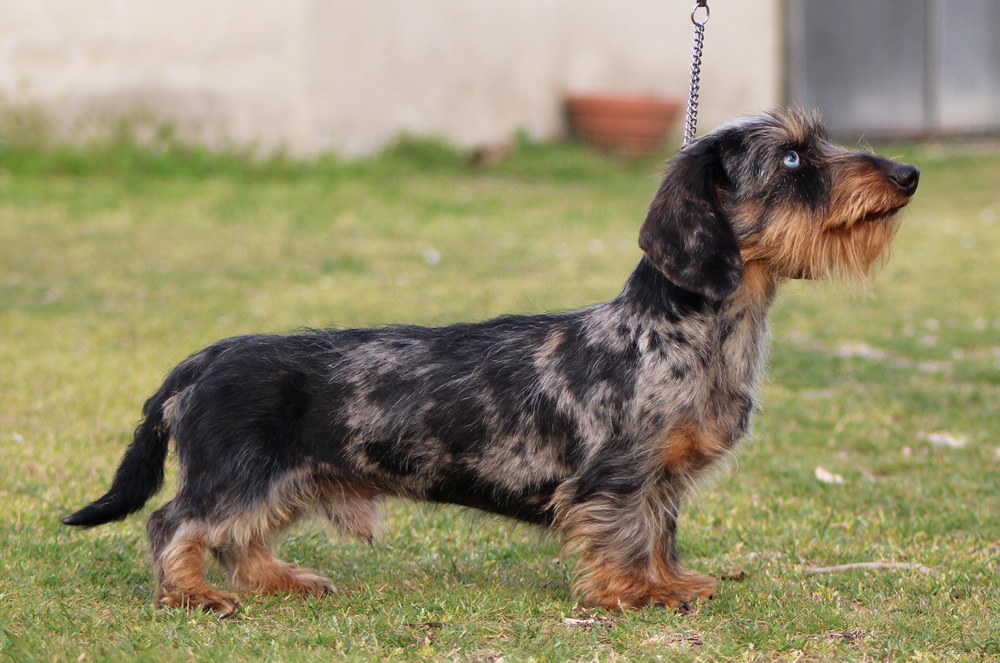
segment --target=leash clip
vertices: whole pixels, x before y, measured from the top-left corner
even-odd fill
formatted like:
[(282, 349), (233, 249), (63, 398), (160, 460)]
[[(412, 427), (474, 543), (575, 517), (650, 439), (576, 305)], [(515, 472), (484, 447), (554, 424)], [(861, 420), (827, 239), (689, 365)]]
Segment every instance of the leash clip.
[[(710, 17), (710, 10), (707, 0), (699, 0), (691, 12), (691, 20), (694, 25), (700, 27), (704, 27), (707, 23)], [(699, 9), (704, 9), (705, 13), (704, 18), (700, 20), (698, 19), (697, 14)]]

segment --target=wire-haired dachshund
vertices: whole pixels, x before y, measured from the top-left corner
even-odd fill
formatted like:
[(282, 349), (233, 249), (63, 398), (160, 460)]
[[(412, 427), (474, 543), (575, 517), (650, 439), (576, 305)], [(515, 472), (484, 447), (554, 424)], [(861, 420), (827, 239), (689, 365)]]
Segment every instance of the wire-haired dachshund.
[(715, 592), (715, 580), (682, 567), (675, 546), (679, 508), (691, 485), (748, 434), (768, 345), (766, 315), (782, 279), (822, 279), (831, 274), (868, 278), (885, 262), (903, 210), (918, 187), (918, 168), (832, 144), (816, 114), (790, 110), (738, 119), (686, 145), (672, 158), (638, 235), (643, 257), (616, 298), (572, 313), (506, 316), (484, 322), (434, 328), (407, 326), (243, 336), (220, 341), (182, 361), (145, 405), (141, 422), (106, 495), (62, 521), (86, 528), (122, 518), (140, 509), (162, 486), (169, 439), (175, 440), (179, 466), (178, 493), (149, 517), (148, 528), (159, 605), (202, 608), (230, 616), (240, 607), (238, 597), (209, 585), (202, 570), (209, 555), (219, 562), (237, 591), (325, 593), (335, 591), (330, 581), (276, 558), (266, 540), (304, 515), (320, 515), (341, 531), (370, 541), (379, 531), (378, 501), (385, 495), (468, 506), (549, 528), (578, 559), (576, 589), (585, 604), (629, 609), (654, 604), (675, 607)]

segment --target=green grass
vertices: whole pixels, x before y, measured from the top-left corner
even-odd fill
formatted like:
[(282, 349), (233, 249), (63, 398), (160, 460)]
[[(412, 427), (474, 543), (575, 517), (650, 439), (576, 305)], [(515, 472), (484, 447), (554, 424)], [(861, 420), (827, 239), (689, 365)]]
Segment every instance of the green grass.
[[(981, 660), (1000, 657), (1000, 199), (1000, 153), (943, 148), (895, 148), (923, 169), (922, 185), (897, 241), (896, 256), (867, 297), (833, 284), (788, 284), (772, 316), (774, 351), (755, 438), (744, 446), (731, 470), (702, 486), (681, 520), (681, 543), (689, 566), (723, 578), (716, 599), (685, 615), (651, 609), (622, 615), (574, 612), (567, 565), (554, 542), (529, 528), (451, 508), (386, 504), (387, 535), (373, 547), (336, 539), (318, 525), (301, 526), (281, 546), (283, 555), (330, 576), (341, 591), (330, 599), (245, 596), (243, 616), (233, 620), (153, 608), (141, 516), (88, 532), (70, 531), (57, 518), (104, 491), (144, 401), (175, 362), (217, 338), (247, 332), (402, 322), (438, 324), (502, 314), (573, 308), (612, 297), (639, 256), (635, 234), (658, 180), (656, 161), (617, 162), (569, 147), (524, 144), (512, 158), (493, 169), (472, 168), (448, 148), (407, 140), (373, 161), (261, 162), (176, 147), (138, 148), (129, 143), (40, 149), (11, 139), (0, 157), (0, 652), (10, 660), (580, 660)], [(805, 568), (867, 561), (916, 563), (931, 569), (807, 573)], [(964, 448), (933, 445), (924, 436), (937, 431), (965, 439)], [(814, 477), (817, 466), (844, 477), (844, 484), (824, 484)]]

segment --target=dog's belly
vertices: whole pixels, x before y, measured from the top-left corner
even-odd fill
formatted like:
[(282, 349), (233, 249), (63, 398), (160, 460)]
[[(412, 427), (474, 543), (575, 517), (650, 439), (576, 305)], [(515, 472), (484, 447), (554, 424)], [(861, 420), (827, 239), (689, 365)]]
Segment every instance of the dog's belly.
[(561, 481), (552, 480), (536, 485), (530, 485), (515, 489), (491, 483), (475, 477), (466, 472), (453, 472), (445, 476), (442, 481), (430, 486), (425, 495), (427, 500), (465, 506), (535, 524), (548, 525), (552, 522), (552, 510), (550, 504), (553, 493)]
[(353, 473), (376, 486), (384, 493), (426, 501), (455, 504), (546, 526), (552, 519), (551, 500), (555, 489), (573, 474), (572, 468), (565, 464), (561, 445), (541, 443), (536, 439), (531, 444), (522, 439), (471, 439), (461, 448), (443, 445), (440, 440), (433, 437), (429, 439), (410, 439), (350, 444), (347, 458), (341, 457), (340, 463), (347, 461)]

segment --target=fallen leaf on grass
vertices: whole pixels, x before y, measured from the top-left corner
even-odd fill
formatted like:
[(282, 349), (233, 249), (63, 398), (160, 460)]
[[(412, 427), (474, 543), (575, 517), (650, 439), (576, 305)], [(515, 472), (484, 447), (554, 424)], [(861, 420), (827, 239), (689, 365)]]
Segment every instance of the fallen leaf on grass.
[(923, 433), (920, 438), (936, 446), (943, 446), (956, 449), (964, 448), (966, 444), (966, 440), (965, 436), (952, 434), (944, 432)]
[(566, 618), (562, 621), (566, 625), (586, 629), (596, 626), (610, 626), (612, 623), (612, 618), (605, 616), (594, 617), (581, 619), (575, 618)]
[(842, 476), (830, 472), (824, 468), (820, 467), (815, 467), (815, 476), (819, 481), (830, 484), (844, 484), (845, 482)]

